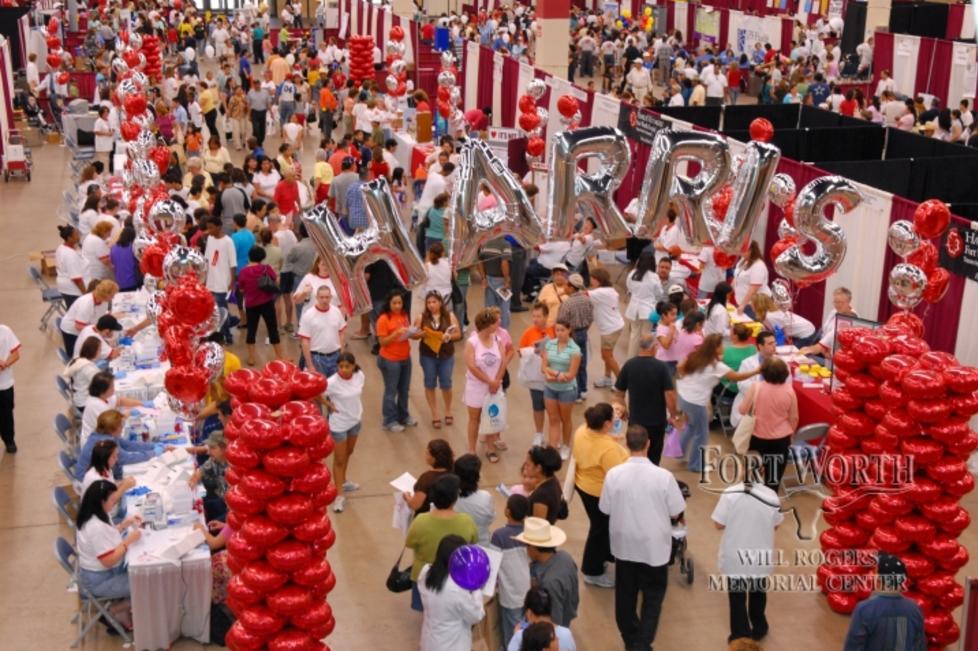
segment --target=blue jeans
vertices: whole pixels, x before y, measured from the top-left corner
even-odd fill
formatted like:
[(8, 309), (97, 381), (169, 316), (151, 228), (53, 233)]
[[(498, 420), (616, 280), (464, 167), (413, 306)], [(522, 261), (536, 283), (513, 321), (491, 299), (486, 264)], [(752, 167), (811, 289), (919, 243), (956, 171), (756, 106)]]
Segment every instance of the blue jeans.
[(689, 403), (679, 396), (678, 401), (679, 407), (687, 416), (688, 424), (681, 436), (680, 441), (688, 463), (688, 471), (698, 473), (702, 470), (702, 459), (701, 448), (708, 443), (708, 414), (706, 406)]
[(587, 372), (588, 350), (588, 342), (587, 329), (574, 329), (571, 334), (574, 341), (581, 350), (581, 359), (576, 378), (579, 393), (582, 395), (587, 392)]
[(411, 374), (411, 360), (393, 361), (378, 355), (377, 364), (382, 374), (384, 383), (383, 404), (382, 410), (383, 416), (383, 426), (388, 427), (396, 423), (402, 424), (408, 420), (408, 398)]
[(544, 390), (540, 389), (530, 389), (531, 404), (533, 412), (540, 412), (545, 411)]
[(510, 326), (511, 316), (510, 301), (502, 299), (496, 291), (504, 286), (505, 282), (502, 277), (486, 276), (486, 283), (484, 304), (486, 308), (495, 307), (499, 307), (501, 311), (501, 322), (500, 324), (503, 329), (509, 330)]
[(83, 586), (99, 599), (124, 599), (129, 598), (130, 594), (129, 578), (124, 563), (113, 568), (102, 571), (79, 569), (79, 577)]
[[(225, 312), (227, 312), (228, 305), (227, 300), (227, 292), (211, 292), (218, 308), (224, 308)], [(232, 343), (232, 335), (230, 327), (230, 313), (224, 321), (221, 328), (221, 333), (227, 343)]]
[(423, 372), (425, 389), (436, 389), (439, 385), (441, 389), (448, 390), (452, 388), (452, 374), (454, 366), (454, 356), (443, 359), (421, 355), (420, 362)]
[(507, 649), (514, 634), (514, 630), (516, 626), (523, 618), (523, 609), (518, 607), (516, 608), (507, 608), (499, 605), (499, 616), (501, 629), (502, 648)]
[(279, 103), (279, 111), (280, 125), (283, 126), (288, 123), (290, 118), (295, 112), (295, 102), (283, 101)]
[[(311, 352), (312, 361), (315, 368), (313, 370), (328, 378), (337, 372), (337, 362), (340, 351), (335, 351), (329, 355)], [(305, 369), (305, 359), (304, 355), (300, 355), (299, 362), (299, 369)]]

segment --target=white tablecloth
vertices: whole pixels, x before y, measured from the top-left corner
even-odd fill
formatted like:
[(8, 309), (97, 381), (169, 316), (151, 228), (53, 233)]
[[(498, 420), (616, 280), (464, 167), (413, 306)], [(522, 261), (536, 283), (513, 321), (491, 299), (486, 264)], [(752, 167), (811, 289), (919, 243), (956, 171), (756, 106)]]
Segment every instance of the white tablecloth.
[(417, 143), (415, 139), (410, 133), (404, 132), (396, 132), (392, 135), (397, 141), (397, 147), (394, 153), (399, 165), (404, 171), (406, 176), (413, 176), (414, 170), (411, 168), (413, 149)]
[[(169, 367), (169, 362), (159, 362), (157, 353), (160, 341), (158, 332), (154, 326), (150, 326), (136, 334), (132, 345), (123, 348), (123, 355), (113, 360), (109, 365), (116, 376), (115, 388), (117, 395), (145, 401), (154, 399), (164, 389), (164, 376)], [(145, 317), (145, 305), (149, 294), (141, 289), (136, 291), (117, 294), (112, 303), (112, 311), (120, 320), (124, 327), (129, 328), (141, 322)], [(146, 361), (151, 361), (151, 366), (147, 368)]]
[(212, 575), (210, 550), (204, 545), (196, 548), (182, 558), (179, 566), (153, 555), (192, 532), (192, 526), (186, 525), (157, 531), (144, 527), (142, 538), (126, 553), (130, 583), (135, 649), (139, 651), (169, 648), (174, 641), (181, 637), (188, 637), (206, 644), (209, 640)]

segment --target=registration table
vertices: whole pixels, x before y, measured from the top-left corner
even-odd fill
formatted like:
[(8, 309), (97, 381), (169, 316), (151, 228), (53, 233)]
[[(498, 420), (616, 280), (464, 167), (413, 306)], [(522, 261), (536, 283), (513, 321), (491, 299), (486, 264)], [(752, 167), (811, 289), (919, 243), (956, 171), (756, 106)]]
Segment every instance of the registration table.
[[(163, 391), (165, 374), (169, 367), (169, 362), (161, 362), (159, 358), (161, 344), (157, 329), (153, 326), (148, 326), (135, 335), (130, 343), (120, 346), (121, 354), (109, 363), (115, 377), (115, 389), (117, 395), (137, 399), (143, 401), (152, 400)], [(112, 303), (112, 311), (119, 319), (125, 329), (136, 325), (145, 319), (148, 293), (142, 290), (117, 294)]]

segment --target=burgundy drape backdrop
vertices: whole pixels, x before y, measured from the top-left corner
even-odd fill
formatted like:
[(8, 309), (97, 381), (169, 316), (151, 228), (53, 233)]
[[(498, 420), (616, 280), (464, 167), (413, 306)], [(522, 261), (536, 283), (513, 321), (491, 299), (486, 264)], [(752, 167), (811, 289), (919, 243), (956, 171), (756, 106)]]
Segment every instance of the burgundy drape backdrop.
[(519, 62), (509, 56), (503, 59), (503, 75), (501, 89), (501, 110), (500, 123), (502, 127), (509, 128), (515, 127), (516, 110), (518, 99), (520, 92), (516, 87), (518, 83), (519, 67)]
[(494, 79), (494, 73), (493, 52), (490, 48), (484, 47), (480, 47), (480, 54), (478, 64), (478, 79), (477, 108), (492, 108), (493, 92), (494, 84), (497, 83)]

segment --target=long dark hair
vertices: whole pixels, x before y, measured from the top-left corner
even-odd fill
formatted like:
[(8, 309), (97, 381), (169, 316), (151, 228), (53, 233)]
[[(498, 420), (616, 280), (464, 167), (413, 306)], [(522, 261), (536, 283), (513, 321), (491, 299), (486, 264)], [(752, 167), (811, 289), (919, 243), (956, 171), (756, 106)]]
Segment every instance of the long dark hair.
[(111, 470), (109, 463), (111, 457), (117, 446), (116, 441), (109, 439), (103, 439), (96, 443), (92, 451), (91, 458), (91, 467), (95, 469), (101, 476), (106, 476)]
[(105, 480), (98, 480), (91, 484), (82, 498), (76, 521), (76, 528), (80, 531), (91, 517), (95, 517), (110, 525), (111, 523), (105, 511), (103, 504), (116, 489), (115, 483)]
[(715, 305), (719, 305), (726, 309), (729, 295), (734, 291), (731, 285), (725, 282), (719, 282), (715, 287), (711, 298), (705, 311), (706, 317), (710, 316)]
[(337, 359), (337, 365), (341, 362), (346, 362), (354, 365), (354, 373), (355, 373), (361, 370), (359, 366), (356, 361), (355, 356), (351, 353), (346, 351), (342, 351), (339, 355)]
[(654, 254), (650, 251), (642, 251), (637, 261), (633, 274), (633, 279), (640, 283), (647, 273), (652, 272), (655, 262)]
[(456, 459), (454, 466), (454, 473), (460, 478), (460, 497), (467, 497), (477, 491), (481, 474), (481, 461), (478, 456), (471, 454), (465, 454)]
[(466, 541), (460, 536), (452, 534), (444, 537), (439, 544), (437, 549), (436, 556), (429, 569), (425, 582), (427, 588), (437, 593), (441, 591), (449, 575), (449, 561), (452, 555), (457, 549), (466, 545)]
[(443, 439), (431, 439), (428, 444), (427, 449), (434, 461), (433, 468), (451, 471), (453, 467), (454, 455), (451, 447), (449, 443)]
[(748, 269), (758, 260), (763, 259), (763, 253), (760, 246), (757, 242), (752, 240), (750, 244), (750, 247), (747, 255), (741, 259), (741, 264), (744, 269)]
[(408, 307), (406, 297), (404, 293), (397, 289), (395, 289), (390, 292), (385, 301), (382, 311), (383, 314), (392, 314), (391, 303), (395, 297), (400, 297), (402, 301), (402, 312), (406, 314), (408, 311)]
[(718, 348), (722, 346), (723, 342), (723, 338), (721, 334), (712, 334), (705, 337), (701, 345), (692, 351), (688, 356), (683, 367), (682, 375), (686, 376), (694, 374), (712, 365), (716, 362), (716, 353)]
[(433, 320), (432, 315), (427, 306), (428, 299), (433, 298), (437, 298), (439, 302), (438, 318), (440, 327), (443, 323), (446, 330), (451, 323), (451, 316), (446, 307), (444, 297), (436, 290), (431, 290), (425, 295), (424, 302), (424, 308), (422, 314), (422, 325), (433, 327)]

